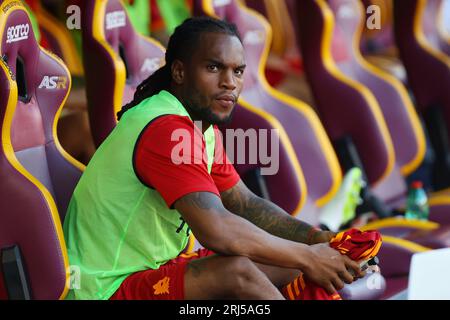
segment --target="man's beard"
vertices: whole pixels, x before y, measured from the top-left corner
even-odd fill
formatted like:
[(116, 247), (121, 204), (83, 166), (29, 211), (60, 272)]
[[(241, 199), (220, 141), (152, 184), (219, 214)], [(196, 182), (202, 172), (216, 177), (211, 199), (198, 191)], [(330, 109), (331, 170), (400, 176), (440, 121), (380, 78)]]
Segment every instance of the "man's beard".
[(185, 108), (193, 115), (196, 120), (201, 120), (206, 122), (212, 125), (224, 125), (230, 123), (232, 119), (236, 106), (234, 106), (229, 116), (222, 118), (219, 117), (213, 113), (211, 107), (201, 107), (196, 103), (189, 101), (185, 101)]

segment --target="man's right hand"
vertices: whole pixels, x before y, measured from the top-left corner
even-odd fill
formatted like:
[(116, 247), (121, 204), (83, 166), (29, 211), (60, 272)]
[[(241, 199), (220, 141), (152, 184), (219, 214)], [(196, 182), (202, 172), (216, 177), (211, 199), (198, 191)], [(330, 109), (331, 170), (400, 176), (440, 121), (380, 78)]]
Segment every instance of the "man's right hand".
[(364, 272), (361, 271), (358, 263), (352, 260), (348, 257), (339, 253), (338, 251), (330, 247), (328, 243), (320, 243), (309, 247), (311, 254), (311, 256), (303, 270), (302, 270), (307, 278), (324, 288), (329, 294), (332, 294), (344, 287), (344, 282), (348, 284), (354, 282), (354, 277), (348, 270), (352, 270), (356, 278), (364, 277)]

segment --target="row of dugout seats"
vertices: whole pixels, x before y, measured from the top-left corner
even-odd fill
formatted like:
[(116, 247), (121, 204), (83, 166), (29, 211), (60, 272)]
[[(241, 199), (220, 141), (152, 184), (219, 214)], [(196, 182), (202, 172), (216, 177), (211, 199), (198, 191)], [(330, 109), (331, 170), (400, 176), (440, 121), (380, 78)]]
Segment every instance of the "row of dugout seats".
[[(436, 195), (430, 195), (431, 221), (408, 221), (391, 216), (404, 206), (406, 190), (405, 178), (416, 170), (423, 161), (426, 147), (425, 136), (419, 117), (407, 92), (400, 81), (365, 60), (358, 46), (364, 12), (359, 0), (312, 0), (295, 2), (293, 8), (298, 15), (293, 20), (307, 79), (314, 97), (315, 109), (306, 103), (276, 90), (266, 79), (265, 71), (272, 38), (272, 30), (266, 19), (237, 0), (217, 1), (193, 1), (193, 14), (214, 16), (234, 22), (240, 31), (246, 53), (247, 66), (244, 89), (238, 103), (232, 123), (222, 129), (278, 129), (280, 144), (278, 171), (273, 175), (261, 176), (262, 163), (235, 165), (241, 176), (254, 191), (276, 203), (292, 215), (318, 226), (320, 209), (331, 201), (341, 187), (343, 174), (353, 165), (362, 168), (368, 184), (363, 191), (363, 207), (376, 212), (380, 219), (366, 225), (362, 229), (379, 229), (383, 234), (384, 243), (379, 255), (384, 285), (377, 290), (367, 290), (362, 280), (346, 287), (342, 293), (344, 297), (355, 299), (371, 299), (388, 297), (405, 288), (412, 254), (450, 245), (448, 235), (450, 194), (444, 190)], [(1, 257), (0, 298), (59, 299), (67, 293), (71, 269), (68, 262), (61, 226), (68, 201), (84, 166), (69, 155), (60, 145), (57, 135), (58, 119), (71, 88), (71, 75), (61, 60), (38, 45), (31, 28), (18, 40), (12, 41), (7, 32), (10, 27), (32, 25), (27, 11), (17, 0), (0, 1), (1, 40), (0, 107), (2, 135), (0, 194), (0, 243)], [(137, 85), (164, 63), (164, 48), (160, 43), (136, 33), (120, 0), (86, 0), (82, 7), (82, 49), (88, 113), (95, 145), (99, 145), (117, 123), (115, 113), (130, 100)], [(446, 115), (449, 94), (444, 91), (434, 94), (432, 100), (420, 100), (415, 93), (431, 86), (412, 85), (414, 76), (406, 61), (420, 57), (421, 61), (430, 61), (426, 71), (442, 80), (442, 89), (449, 76), (448, 56), (435, 47), (429, 53), (413, 24), (432, 1), (409, 0), (395, 5), (394, 12), (411, 10), (410, 20), (395, 18), (398, 45), (408, 73), (408, 80), (426, 119), (428, 109)], [(446, 156), (448, 139), (432, 131), (441, 116), (426, 121), (433, 147)], [(339, 41), (346, 50), (344, 57), (335, 57), (333, 41)], [(106, 17), (112, 14), (121, 19), (112, 27), (106, 25)], [(414, 39), (417, 43), (417, 53), (401, 46), (404, 40), (409, 47)], [(445, 164), (439, 164), (442, 177), (448, 170)], [(440, 121), (440, 130), (447, 128), (447, 122)]]

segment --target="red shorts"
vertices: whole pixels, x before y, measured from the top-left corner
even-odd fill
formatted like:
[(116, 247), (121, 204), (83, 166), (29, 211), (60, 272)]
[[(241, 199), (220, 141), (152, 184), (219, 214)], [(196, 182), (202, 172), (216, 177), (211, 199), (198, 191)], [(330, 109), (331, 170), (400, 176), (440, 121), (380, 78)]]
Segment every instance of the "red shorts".
[(187, 263), (192, 260), (209, 256), (215, 253), (207, 249), (202, 248), (195, 252), (186, 254), (182, 253), (176, 258), (169, 261), (158, 269), (149, 269), (132, 274), (125, 279), (119, 288), (109, 300), (184, 300), (184, 276)]

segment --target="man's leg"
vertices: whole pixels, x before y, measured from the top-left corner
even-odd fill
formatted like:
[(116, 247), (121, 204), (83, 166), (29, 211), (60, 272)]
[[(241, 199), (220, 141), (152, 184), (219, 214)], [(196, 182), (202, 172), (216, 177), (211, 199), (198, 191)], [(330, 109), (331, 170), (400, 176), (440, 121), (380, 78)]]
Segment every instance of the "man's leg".
[[(308, 285), (306, 290), (304, 280), (300, 277), (301, 273), (299, 270), (266, 265), (252, 262), (250, 259), (243, 257), (229, 257), (214, 255), (207, 258), (196, 259), (189, 262), (186, 268), (184, 283), (185, 287), (184, 294), (185, 299), (219, 299), (223, 298), (234, 299), (281, 299), (280, 294), (286, 298), (297, 300), (301, 297), (304, 299), (335, 299), (340, 297), (336, 293), (336, 297), (329, 295), (322, 289), (313, 284)], [(342, 282), (342, 286), (338, 286), (338, 290), (342, 288), (344, 284)]]

